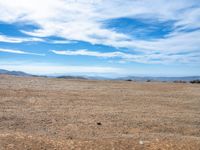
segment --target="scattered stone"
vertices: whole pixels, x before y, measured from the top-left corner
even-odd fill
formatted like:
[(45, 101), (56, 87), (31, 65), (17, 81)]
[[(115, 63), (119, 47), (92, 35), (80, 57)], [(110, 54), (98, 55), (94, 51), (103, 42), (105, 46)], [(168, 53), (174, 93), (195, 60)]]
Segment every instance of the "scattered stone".
[(144, 143), (144, 142), (140, 140), (139, 143), (139, 144), (143, 145)]
[(101, 122), (97, 122), (97, 126), (98, 124), (99, 126), (103, 124)]

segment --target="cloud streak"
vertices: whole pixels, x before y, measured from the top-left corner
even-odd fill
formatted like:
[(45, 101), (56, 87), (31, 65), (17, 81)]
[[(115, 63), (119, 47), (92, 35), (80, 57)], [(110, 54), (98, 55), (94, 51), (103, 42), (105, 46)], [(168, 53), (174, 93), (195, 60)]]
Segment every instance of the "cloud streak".
[(43, 39), (39, 38), (29, 38), (15, 37), (11, 37), (3, 35), (0, 35), (0, 42), (12, 43), (16, 43), (31, 42), (40, 42), (45, 41)]
[(20, 50), (6, 49), (1, 49), (0, 47), (0, 52), (9, 53), (19, 54), (26, 55), (34, 55), (41, 56), (45, 56), (45, 54), (36, 53), (28, 52)]
[(198, 59), (200, 58), (200, 53), (199, 55), (198, 51), (192, 53), (184, 54), (180, 53), (166, 52), (165, 54), (159, 53), (158, 52), (158, 51), (151, 53), (135, 54), (120, 52), (119, 51), (113, 52), (100, 52), (84, 49), (80, 49), (82, 50), (74, 50), (76, 51), (68, 50), (50, 50), (55, 54), (59, 55), (74, 56), (89, 56), (103, 58), (118, 58), (122, 60), (120, 61), (126, 62), (135, 62), (151, 64), (157, 64), (162, 63), (166, 64), (175, 62), (186, 63), (190, 62), (191, 60), (195, 65), (195, 63), (199, 63)]
[(125, 53), (119, 52), (109, 52), (105, 53), (93, 51), (85, 50), (87, 49), (83, 49), (81, 50), (72, 51), (68, 50), (52, 50), (50, 51), (56, 54), (63, 55), (74, 56), (72, 55), (77, 56), (75, 55), (89, 56), (100, 57), (107, 58), (122, 57), (128, 57), (133, 56)]

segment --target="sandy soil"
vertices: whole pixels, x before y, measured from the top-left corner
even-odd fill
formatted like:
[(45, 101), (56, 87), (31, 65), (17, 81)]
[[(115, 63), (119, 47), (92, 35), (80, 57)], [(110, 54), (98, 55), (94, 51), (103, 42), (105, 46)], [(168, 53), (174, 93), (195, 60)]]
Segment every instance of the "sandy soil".
[(125, 149), (123, 150), (136, 149), (143, 150), (147, 149), (154, 150), (171, 149), (178, 150), (187, 149), (200, 150), (200, 85), (171, 83), (145, 83), (121, 81), (98, 81), (76, 80), (38, 78), (26, 78), (1, 75), (0, 78), (0, 150), (25, 150), (48, 149), (83, 149), (87, 150), (92, 149), (106, 150), (115, 149)]

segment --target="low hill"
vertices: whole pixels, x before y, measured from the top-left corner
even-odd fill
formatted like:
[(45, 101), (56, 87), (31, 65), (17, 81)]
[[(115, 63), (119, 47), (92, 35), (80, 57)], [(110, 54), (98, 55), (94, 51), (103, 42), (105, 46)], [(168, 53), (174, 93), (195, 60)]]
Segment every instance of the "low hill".
[(0, 69), (0, 74), (12, 75), (19, 76), (32, 76), (32, 75), (24, 72), (18, 71), (10, 71), (2, 69)]
[(77, 79), (86, 80), (87, 78), (80, 76), (59, 76), (56, 78), (63, 79)]

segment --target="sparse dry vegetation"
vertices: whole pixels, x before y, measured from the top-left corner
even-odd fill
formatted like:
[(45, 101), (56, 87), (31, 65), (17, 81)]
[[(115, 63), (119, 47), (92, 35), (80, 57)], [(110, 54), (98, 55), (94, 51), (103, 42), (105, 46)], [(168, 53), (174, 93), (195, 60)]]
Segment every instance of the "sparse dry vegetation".
[(86, 149), (97, 149), (101, 150), (105, 149), (122, 149), (126, 150), (131, 149), (148, 149), (152, 150), (163, 149), (172, 149), (177, 150), (188, 149), (198, 150), (200, 146), (200, 86), (196, 84), (162, 83), (156, 82), (137, 82), (115, 81), (100, 81), (78, 80), (55, 79), (5, 76), (1, 75), (0, 78), (0, 149), (16, 150), (31, 149), (35, 150), (40, 149)]
[(194, 81), (190, 81), (190, 83), (195, 84), (200, 84), (200, 80), (192, 80)]

